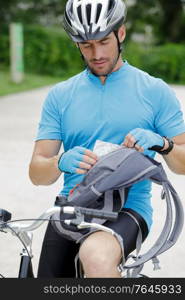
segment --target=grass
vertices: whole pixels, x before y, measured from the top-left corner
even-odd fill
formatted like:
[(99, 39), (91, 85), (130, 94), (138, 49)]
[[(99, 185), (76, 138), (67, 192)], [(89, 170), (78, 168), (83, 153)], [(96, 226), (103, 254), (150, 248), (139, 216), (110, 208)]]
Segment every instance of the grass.
[[(67, 76), (63, 77), (54, 77), (46, 75), (30, 74), (26, 74), (25, 73), (23, 82), (18, 84), (11, 81), (9, 70), (0, 68), (0, 96), (4, 96), (9, 94), (16, 93), (41, 87), (55, 84), (56, 83), (64, 80), (70, 77), (72, 75), (67, 74)], [(185, 84), (184, 82), (174, 83), (172, 81), (172, 84)]]
[(67, 78), (65, 78), (48, 76), (44, 76), (36, 74), (26, 74), (25, 73), (23, 82), (22, 82), (18, 84), (11, 81), (10, 74), (8, 70), (0, 70), (0, 96), (8, 95), (9, 94), (16, 93), (41, 87), (54, 84), (65, 79)]

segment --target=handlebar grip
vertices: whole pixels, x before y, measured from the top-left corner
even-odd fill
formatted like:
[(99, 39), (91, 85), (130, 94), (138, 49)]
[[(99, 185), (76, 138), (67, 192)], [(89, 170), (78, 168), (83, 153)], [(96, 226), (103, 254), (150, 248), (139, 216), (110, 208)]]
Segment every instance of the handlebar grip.
[(10, 220), (11, 220), (11, 213), (6, 210), (0, 208), (0, 222), (6, 222)]
[(118, 213), (114, 212), (103, 211), (101, 210), (87, 208), (79, 207), (76, 209), (79, 209), (82, 214), (86, 216), (99, 218), (102, 219), (106, 219), (111, 221), (115, 221), (117, 218), (118, 217)]

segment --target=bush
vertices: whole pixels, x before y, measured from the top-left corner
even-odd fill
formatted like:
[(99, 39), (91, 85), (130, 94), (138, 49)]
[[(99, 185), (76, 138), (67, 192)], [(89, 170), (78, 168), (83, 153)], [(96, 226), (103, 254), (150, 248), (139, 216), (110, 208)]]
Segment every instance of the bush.
[[(69, 76), (75, 74), (83, 69), (83, 62), (81, 59), (80, 54), (75, 45), (62, 30), (63, 29), (58, 30), (51, 28), (44, 27), (38, 26), (28, 25), (24, 27), (24, 60), (25, 72), (48, 75), (59, 76)], [(0, 35), (0, 66), (8, 67), (10, 63), (9, 54), (9, 31), (7, 26), (3, 30), (3, 34)]]
[(67, 74), (73, 74), (80, 71), (82, 68), (83, 64), (81, 60), (80, 55), (76, 47), (72, 42), (62, 30), (56, 30), (51, 28), (47, 28), (38, 26), (27, 26), (24, 31), (25, 49), (24, 51), (25, 55), (25, 66), (27, 71), (42, 74), (47, 74), (55, 76), (64, 76)]
[[(80, 53), (74, 44), (62, 30), (62, 28), (58, 29), (29, 25), (24, 25), (24, 51), (25, 71), (32, 73), (64, 77), (68, 77), (79, 72), (84, 69), (84, 64), (80, 56)], [(123, 55), (130, 63), (154, 76), (159, 77), (170, 83), (185, 83), (185, 45), (179, 44), (167, 44), (160, 46), (144, 46), (140, 44), (129, 41), (126, 41)], [(6, 27), (0, 37), (0, 66), (2, 65), (9, 66), (9, 45), (8, 30)]]
[(7, 66), (9, 65), (9, 57), (10, 53), (9, 48), (9, 36), (8, 29), (7, 25), (5, 28), (4, 25), (2, 29), (1, 27), (0, 36), (0, 65)]
[(177, 44), (164, 44), (166, 45), (145, 48), (138, 44), (130, 43), (126, 48), (125, 52), (125, 56), (131, 64), (138, 67), (152, 75), (156, 77), (159, 77), (170, 83), (185, 83), (185, 45)]

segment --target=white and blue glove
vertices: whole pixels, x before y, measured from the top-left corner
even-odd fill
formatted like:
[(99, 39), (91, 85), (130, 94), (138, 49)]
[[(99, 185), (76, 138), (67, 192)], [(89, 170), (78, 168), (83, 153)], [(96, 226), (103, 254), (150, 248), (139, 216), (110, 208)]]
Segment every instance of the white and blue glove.
[(159, 135), (149, 130), (138, 128), (137, 128), (133, 130), (129, 132), (129, 133), (125, 138), (125, 139), (123, 143), (124, 146), (131, 148), (135, 147), (136, 149), (137, 150), (141, 152), (148, 150), (152, 150), (157, 151), (163, 149), (165, 142), (163, 138)]
[(91, 151), (83, 147), (77, 146), (76, 146), (61, 155), (58, 162), (58, 168), (63, 172), (74, 174), (74, 173), (83, 174), (87, 173), (87, 172), (97, 161), (97, 155), (95, 154)]

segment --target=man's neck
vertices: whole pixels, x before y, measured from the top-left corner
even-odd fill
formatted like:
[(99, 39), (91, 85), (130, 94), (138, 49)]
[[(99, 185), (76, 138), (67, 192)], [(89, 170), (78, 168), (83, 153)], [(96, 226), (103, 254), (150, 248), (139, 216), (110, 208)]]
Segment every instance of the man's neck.
[[(121, 57), (120, 58), (113, 69), (111, 73), (115, 72), (121, 68), (121, 67), (124, 63)], [(102, 84), (105, 84), (105, 82), (107, 78), (107, 76), (99, 76), (100, 80), (101, 80)]]

